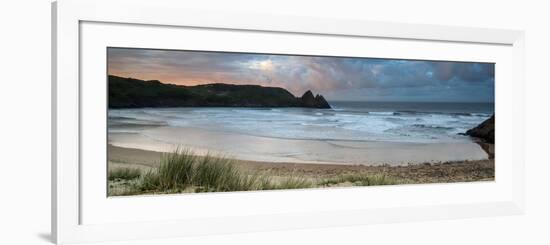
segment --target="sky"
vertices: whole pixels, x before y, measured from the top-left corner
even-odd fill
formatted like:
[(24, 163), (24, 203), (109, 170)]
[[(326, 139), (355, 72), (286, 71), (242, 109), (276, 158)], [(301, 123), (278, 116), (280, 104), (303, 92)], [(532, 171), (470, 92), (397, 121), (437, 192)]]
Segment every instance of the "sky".
[(108, 48), (108, 74), (147, 80), (158, 80), (164, 83), (184, 85), (193, 85), (213, 83), (248, 84), (285, 88), (296, 96), (300, 96), (308, 90), (323, 95), (328, 101), (380, 101), (451, 102), (494, 102), (494, 63), (488, 63), (409, 60), (342, 57), (260, 54), (142, 49), (115, 48)]

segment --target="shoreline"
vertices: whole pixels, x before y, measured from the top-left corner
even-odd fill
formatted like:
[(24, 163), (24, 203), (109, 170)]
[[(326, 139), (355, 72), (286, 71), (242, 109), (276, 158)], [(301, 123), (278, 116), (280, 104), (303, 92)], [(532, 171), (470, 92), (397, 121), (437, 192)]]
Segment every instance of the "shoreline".
[(291, 139), (275, 138), (215, 131), (196, 128), (160, 126), (142, 130), (138, 133), (109, 133), (109, 144), (120, 147), (131, 148), (160, 152), (173, 152), (177, 147), (190, 148), (199, 155), (212, 153), (246, 161), (316, 164), (339, 165), (389, 165), (394, 166), (416, 164), (462, 161), (472, 161), (489, 159), (489, 155), (479, 144), (472, 142), (411, 143), (407, 142), (372, 141), (354, 141)]

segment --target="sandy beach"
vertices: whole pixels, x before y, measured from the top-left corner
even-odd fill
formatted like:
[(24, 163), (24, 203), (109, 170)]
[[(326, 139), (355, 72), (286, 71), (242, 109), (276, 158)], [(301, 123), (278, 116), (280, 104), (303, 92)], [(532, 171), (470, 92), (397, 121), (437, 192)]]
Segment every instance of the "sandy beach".
[[(494, 181), (495, 166), (494, 159), (472, 161), (460, 161), (440, 163), (432, 163), (401, 165), (394, 166), (386, 165), (359, 165), (325, 164), (281, 162), (271, 162), (236, 160), (231, 163), (244, 176), (250, 178), (260, 177), (255, 183), (262, 183), (262, 178), (269, 179), (270, 186), (275, 185), (266, 189), (320, 188), (396, 184), (418, 184), (464, 182), (479, 181)], [(197, 186), (190, 186), (184, 189), (169, 189), (165, 191), (154, 191), (143, 189), (142, 179), (147, 173), (158, 171), (164, 152), (160, 152), (120, 147), (109, 145), (109, 162), (108, 166), (109, 172), (109, 196), (151, 194), (184, 193), (210, 191), (201, 189)], [(127, 170), (138, 170), (137, 174), (142, 176), (142, 178), (131, 177), (111, 178), (111, 173)]]
[[(488, 159), (488, 160), (444, 162), (446, 163), (398, 165), (400, 166), (380, 165), (375, 166), (361, 165), (320, 164), (282, 162), (240, 161), (235, 162), (239, 168), (251, 172), (282, 177), (293, 175), (297, 175), (309, 179), (316, 179), (331, 178), (342, 175), (349, 174), (383, 174), (401, 180), (405, 183), (443, 183), (458, 182), (481, 181), (490, 181), (494, 180), (494, 159)], [(136, 168), (145, 171), (158, 167), (162, 152), (151, 151), (138, 149), (126, 148), (109, 145), (109, 170), (120, 168)]]
[(212, 153), (246, 161), (253, 161), (277, 163), (300, 163), (342, 165), (386, 165), (395, 166), (413, 164), (484, 160), (488, 159), (488, 154), (477, 144), (473, 142), (460, 142), (420, 143), (365, 141), (335, 140), (311, 140), (262, 137), (251, 135), (230, 133), (221, 131), (206, 130), (198, 128), (170, 127), (153, 127), (138, 133), (115, 133), (109, 135), (109, 143), (114, 146), (160, 152), (170, 152), (178, 147), (191, 149), (199, 155)]

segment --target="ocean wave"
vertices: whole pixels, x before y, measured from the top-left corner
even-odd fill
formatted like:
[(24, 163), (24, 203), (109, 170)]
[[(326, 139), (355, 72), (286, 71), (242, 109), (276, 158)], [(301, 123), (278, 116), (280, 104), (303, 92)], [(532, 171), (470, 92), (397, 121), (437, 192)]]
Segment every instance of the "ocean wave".
[(368, 112), (368, 114), (375, 115), (386, 115), (384, 116), (390, 115), (394, 115), (395, 112)]
[(456, 128), (452, 127), (448, 127), (435, 125), (417, 124), (413, 124), (412, 127), (419, 128), (429, 129), (446, 130), (452, 130)]
[(433, 112), (419, 111), (397, 111), (393, 114), (396, 115), (444, 115), (458, 117), (462, 116), (465, 117), (484, 117), (488, 118), (493, 114), (483, 113), (479, 113), (459, 112), (441, 112), (437, 111)]
[(166, 125), (174, 127), (190, 127), (267, 137), (311, 140), (376, 140), (420, 142), (435, 140), (456, 139), (456, 133), (462, 132), (477, 125), (491, 115), (487, 113), (469, 112), (462, 113), (450, 112), (426, 112), (414, 110), (372, 110), (356, 108), (336, 110), (324, 110), (293, 108), (281, 108), (262, 110), (255, 108), (158, 108), (144, 108), (146, 109), (109, 110), (109, 127), (118, 127), (125, 124), (144, 125)]

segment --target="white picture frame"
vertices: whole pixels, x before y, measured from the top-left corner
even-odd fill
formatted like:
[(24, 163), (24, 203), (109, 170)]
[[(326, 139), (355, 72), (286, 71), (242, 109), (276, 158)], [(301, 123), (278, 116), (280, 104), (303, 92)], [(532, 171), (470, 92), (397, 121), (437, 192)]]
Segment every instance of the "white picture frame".
[[(166, 0), (151, 1), (143, 0), (124, 1), (90, 0), (61, 0), (52, 4), (52, 94), (52, 237), (57, 244), (84, 242), (163, 238), (196, 235), (306, 228), (363, 224), (371, 224), (521, 214), (524, 210), (524, 141), (523, 137), (524, 89), (524, 35), (522, 31), (367, 21), (341, 20), (288, 16), (268, 16), (249, 13), (196, 11), (185, 9), (185, 2)], [(129, 198), (106, 202), (100, 197), (87, 195), (88, 191), (83, 186), (83, 176), (93, 175), (89, 168), (83, 168), (81, 152), (90, 145), (82, 145), (84, 107), (82, 105), (82, 95), (90, 90), (83, 91), (81, 82), (87, 79), (81, 71), (87, 69), (89, 62), (83, 65), (84, 42), (108, 45), (106, 41), (88, 39), (82, 27), (90, 24), (124, 25), (139, 28), (165, 27), (164, 34), (174, 29), (207, 30), (214, 32), (266, 33), (265, 35), (287, 35), (360, 39), (365, 38), (393, 41), (418, 42), (420, 48), (423, 42), (437, 42), (440, 46), (468, 44), (466, 50), (477, 50), (484, 46), (496, 48), (480, 60), (497, 62), (496, 110), (503, 123), (497, 125), (497, 148), (498, 155), (495, 182), (481, 183), (352, 188), (330, 190), (306, 190), (195, 195), (191, 198), (176, 196)], [(209, 215), (204, 214), (208, 204), (222, 201), (237, 206), (244, 197), (251, 203), (267, 206), (274, 202), (319, 198), (324, 203), (308, 210), (308, 205), (287, 205), (267, 207), (251, 211), (233, 209), (234, 213), (224, 214), (228, 209)], [(325, 201), (330, 199), (354, 201), (359, 195), (363, 198), (386, 199), (369, 205), (365, 203), (354, 205)], [(457, 60), (473, 58), (441, 51), (438, 57), (435, 52), (422, 55), (410, 53), (411, 58), (450, 57)], [(148, 207), (161, 208), (160, 212), (136, 219), (127, 218), (130, 212), (141, 213)], [(169, 219), (168, 212), (183, 204), (194, 203), (187, 210), (178, 212), (174, 219)], [(150, 39), (134, 45), (154, 45), (155, 39)], [(157, 220), (151, 219), (151, 215), (162, 217)], [(86, 217), (96, 217), (90, 223)], [(135, 201), (137, 208), (129, 206)], [(312, 54), (321, 52), (311, 49)]]

